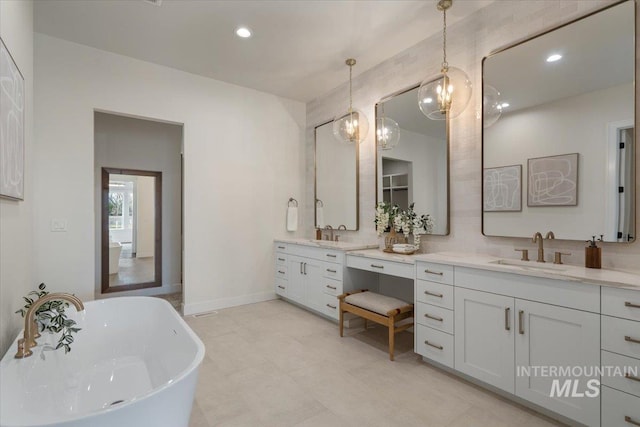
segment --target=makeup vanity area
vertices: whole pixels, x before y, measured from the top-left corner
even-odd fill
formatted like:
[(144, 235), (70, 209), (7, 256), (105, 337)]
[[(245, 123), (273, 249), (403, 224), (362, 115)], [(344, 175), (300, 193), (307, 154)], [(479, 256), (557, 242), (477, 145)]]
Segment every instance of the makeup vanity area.
[[(601, 427), (640, 426), (640, 271), (618, 271), (552, 263), (553, 253), (543, 257), (547, 262), (529, 261), (471, 253), (455, 252), (402, 255), (382, 252), (375, 241), (368, 244), (284, 238), (274, 242), (276, 294), (337, 321), (338, 294), (364, 288), (414, 303), (414, 350), (424, 361), (567, 423)], [(482, 178), (483, 182), (482, 235), (513, 238), (514, 249), (536, 250), (531, 238), (535, 233), (553, 230), (557, 240), (584, 241), (596, 234), (606, 242), (624, 245), (636, 239), (635, 62), (635, 2), (624, 1), (582, 19), (495, 52), (483, 59), (483, 105)], [(402, 137), (398, 146), (387, 149), (378, 143), (376, 157), (376, 200), (396, 203), (404, 209), (413, 201), (419, 214), (428, 213), (435, 218), (434, 235), (449, 235), (449, 128), (456, 122), (427, 120), (417, 108), (417, 86), (387, 96), (376, 105), (376, 118), (390, 118), (398, 123)], [(343, 225), (348, 230), (358, 230), (358, 149), (333, 142), (330, 122), (316, 127), (315, 224), (318, 229)], [(563, 194), (539, 195), (538, 160), (547, 159), (541, 167), (550, 181), (556, 173), (563, 176)], [(563, 47), (569, 69), (540, 63), (556, 45)], [(579, 75), (590, 84), (562, 85)], [(345, 159), (338, 169), (325, 159)], [(599, 43), (592, 43), (589, 34), (599, 34)], [(562, 376), (549, 369), (568, 369)]]

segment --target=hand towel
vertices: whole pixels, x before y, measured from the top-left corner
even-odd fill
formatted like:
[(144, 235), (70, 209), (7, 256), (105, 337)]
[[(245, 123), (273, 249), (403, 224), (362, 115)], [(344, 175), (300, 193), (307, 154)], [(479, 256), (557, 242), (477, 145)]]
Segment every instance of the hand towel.
[(322, 230), (325, 226), (324, 219), (324, 214), (323, 207), (321, 206), (316, 206), (316, 227)]
[(289, 206), (287, 210), (287, 231), (297, 231), (298, 223), (298, 207), (296, 206)]

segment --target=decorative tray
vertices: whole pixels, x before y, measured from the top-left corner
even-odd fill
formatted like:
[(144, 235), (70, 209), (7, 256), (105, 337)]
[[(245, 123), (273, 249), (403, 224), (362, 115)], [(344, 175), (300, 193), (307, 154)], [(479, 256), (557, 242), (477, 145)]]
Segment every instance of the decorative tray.
[(399, 251), (397, 252), (391, 249), (385, 249), (387, 248), (383, 249), (383, 252), (388, 253), (398, 254), (403, 255), (411, 255), (415, 253), (416, 251), (415, 249), (411, 251)]

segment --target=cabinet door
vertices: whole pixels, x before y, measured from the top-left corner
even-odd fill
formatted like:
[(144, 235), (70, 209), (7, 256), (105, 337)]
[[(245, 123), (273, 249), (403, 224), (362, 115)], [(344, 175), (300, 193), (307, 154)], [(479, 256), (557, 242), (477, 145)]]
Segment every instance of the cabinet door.
[(301, 304), (304, 304), (305, 290), (305, 286), (304, 263), (308, 260), (305, 258), (294, 256), (289, 256), (288, 277), (288, 282), (287, 296), (288, 298)]
[[(587, 374), (598, 374), (591, 368), (600, 366), (600, 316), (593, 313), (516, 299), (516, 367), (518, 371), (516, 377), (516, 395), (548, 409), (590, 426), (598, 426), (600, 422), (600, 396), (588, 397), (593, 392), (588, 387), (590, 379), (600, 380), (599, 376), (585, 377), (564, 377), (552, 376), (552, 369), (573, 368), (577, 367)], [(555, 379), (555, 388), (552, 398), (552, 387)], [(522, 372), (529, 367), (529, 372)]]
[(305, 277), (304, 288), (305, 295), (304, 298), (304, 304), (310, 308), (317, 311), (324, 312), (325, 307), (324, 286), (324, 267), (322, 262), (314, 259), (304, 259), (303, 272)]
[(514, 362), (514, 298), (461, 288), (455, 288), (455, 369), (510, 393), (514, 392), (514, 377), (515, 373)]

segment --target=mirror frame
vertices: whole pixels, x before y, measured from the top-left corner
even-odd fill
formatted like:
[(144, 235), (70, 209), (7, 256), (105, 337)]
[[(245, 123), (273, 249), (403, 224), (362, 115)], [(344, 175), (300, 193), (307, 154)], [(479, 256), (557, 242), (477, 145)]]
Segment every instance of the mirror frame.
[[(417, 83), (388, 95), (379, 100), (374, 107), (375, 118), (374, 133), (374, 139), (375, 179), (375, 200), (377, 205), (379, 201), (379, 173), (383, 172), (378, 169), (378, 157), (379, 151), (376, 137), (377, 133), (378, 106), (383, 103), (393, 98), (419, 88), (422, 83)], [(446, 236), (450, 234), (451, 226), (451, 206), (450, 202), (451, 172), (451, 160), (450, 119), (448, 116), (445, 120), (446, 136), (447, 172), (446, 188), (447, 222), (444, 234), (429, 234), (429, 236)], [(435, 75), (431, 81), (438, 80), (442, 75)], [(415, 98), (416, 108), (419, 108), (418, 103), (418, 97)], [(425, 120), (432, 120), (424, 116)]]
[[(493, 50), (481, 60), (481, 100), (484, 100), (484, 94), (485, 82), (484, 75), (485, 61), (489, 58), (510, 49), (557, 30), (565, 27), (628, 1), (632, 2), (634, 6), (634, 42), (635, 66), (633, 79), (634, 95), (634, 110), (633, 114), (634, 124), (634, 141), (636, 142), (635, 165), (632, 178), (633, 182), (637, 182), (637, 169), (639, 165), (638, 159), (640, 156), (640, 151), (637, 146), (638, 98), (638, 87), (637, 82), (639, 73), (638, 62), (638, 24), (637, 19), (638, 9), (637, 0), (620, 0), (579, 17), (534, 34), (523, 39), (511, 43), (499, 48)], [(481, 116), (480, 120), (481, 132), (481, 166), (480, 173), (481, 193), (480, 206), (481, 216), (481, 229), (482, 235), (487, 237), (510, 238), (527, 238), (529, 237), (508, 236), (504, 236), (485, 233), (484, 207), (483, 208), (484, 192), (484, 160), (485, 140), (484, 117), (484, 103), (481, 103)], [(609, 241), (604, 243), (627, 244), (631, 244), (637, 241), (638, 221), (638, 212), (636, 209), (636, 219), (633, 240), (618, 242)], [(637, 186), (634, 203), (638, 206), (638, 194), (640, 190)], [(561, 239), (569, 241), (581, 241), (585, 239), (578, 240), (570, 239)]]
[[(162, 172), (158, 172), (127, 169), (111, 168), (103, 167), (101, 185), (102, 192), (101, 203), (101, 291), (103, 294), (158, 287), (162, 287), (162, 176)], [(134, 175), (152, 177), (156, 178), (154, 192), (154, 215), (155, 225), (154, 230), (155, 234), (154, 239), (154, 281), (150, 282), (138, 283), (123, 285), (116, 287), (109, 287), (109, 229), (108, 225), (109, 185), (109, 178), (110, 174)]]
[[(347, 231), (358, 231), (360, 223), (360, 180), (359, 159), (360, 143), (354, 143), (355, 157), (355, 180), (356, 187), (355, 208), (355, 229), (347, 229)], [(319, 200), (317, 196), (317, 172), (318, 168), (317, 159), (317, 128), (334, 123), (333, 119), (321, 122), (313, 127), (314, 137), (314, 184), (313, 210), (314, 214), (314, 229), (318, 229), (317, 224), (317, 201)], [(334, 228), (337, 229), (339, 225)], [(332, 130), (332, 136), (333, 134), (333, 128)]]

